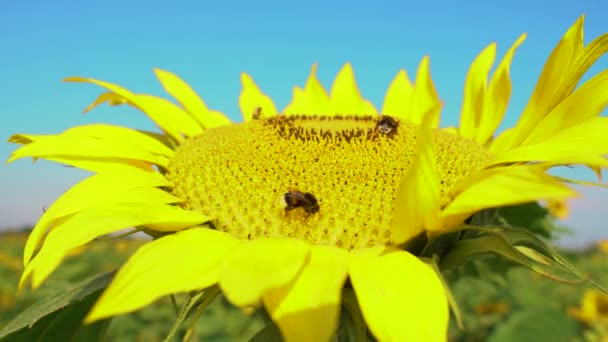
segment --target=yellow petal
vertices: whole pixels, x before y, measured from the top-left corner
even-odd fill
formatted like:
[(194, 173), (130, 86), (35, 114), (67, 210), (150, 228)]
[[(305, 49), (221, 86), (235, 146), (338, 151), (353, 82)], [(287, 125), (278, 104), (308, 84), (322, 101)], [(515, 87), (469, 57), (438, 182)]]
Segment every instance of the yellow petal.
[(226, 116), (219, 112), (209, 110), (203, 101), (198, 95), (185, 81), (175, 74), (161, 69), (155, 68), (154, 71), (157, 77), (166, 91), (178, 101), (195, 120), (199, 123), (202, 128), (210, 128), (232, 124), (231, 122)]
[(224, 259), (238, 245), (238, 241), (228, 234), (211, 229), (201, 228), (192, 228), (149, 242), (134, 253), (116, 275), (111, 283), (99, 299), (86, 318), (86, 323), (140, 309), (157, 299), (168, 294), (181, 293), (205, 288), (216, 283), (218, 279), (218, 271)]
[(91, 160), (83, 158), (62, 156), (60, 157), (47, 157), (46, 160), (55, 162), (89, 171), (96, 173), (105, 172), (110, 172), (121, 169), (125, 167), (134, 167), (149, 172), (156, 172), (156, 170), (152, 163), (142, 161), (117, 158), (106, 158), (95, 160)]
[(69, 251), (90, 241), (97, 237), (119, 231), (131, 227), (146, 226), (159, 231), (176, 231), (202, 223), (211, 219), (198, 212), (185, 210), (175, 206), (136, 202), (134, 203), (119, 203), (85, 209), (59, 222), (47, 236), (39, 252), (27, 266), (21, 278), (20, 287), (22, 287), (31, 276), (33, 288), (37, 288), (57, 267)]
[[(549, 111), (566, 96), (569, 94), (564, 91), (568, 89), (574, 89), (570, 85), (573, 81), (571, 77), (572, 73), (576, 71), (572, 68), (582, 52), (583, 40), (583, 28), (584, 18), (582, 15), (574, 25), (570, 27), (553, 51), (545, 64), (534, 91), (519, 120), (515, 127), (514, 132), (509, 145), (503, 145), (505, 149), (519, 145), (533, 129), (534, 127), (542, 118)], [(579, 83), (577, 79), (575, 83)]]
[(583, 123), (564, 130), (538, 143), (518, 147), (499, 154), (492, 160), (491, 164), (499, 164), (507, 162), (534, 161), (544, 161), (553, 163), (571, 161), (578, 156), (584, 159), (588, 159), (590, 155), (601, 156), (608, 153), (608, 118), (602, 117), (596, 117), (589, 119)]
[(461, 110), (460, 121), (460, 135), (469, 139), (473, 139), (479, 126), (484, 107), (484, 102), (486, 95), (487, 80), (490, 70), (494, 63), (496, 55), (496, 43), (492, 43), (485, 48), (476, 58), (471, 65), (465, 81), (463, 101)]
[(315, 62), (311, 68), (311, 71), (306, 83), (304, 90), (309, 102), (309, 106), (307, 113), (328, 113), (330, 110), (330, 100), (329, 96), (327, 92), (321, 83), (316, 76), (317, 66)]
[(111, 83), (90, 78), (76, 77), (69, 77), (63, 80), (66, 82), (82, 82), (95, 84), (115, 93), (126, 100), (131, 104), (142, 111), (166, 133), (178, 141), (184, 140), (180, 133), (194, 129), (191, 125), (197, 126), (194, 120), (184, 111), (180, 111), (164, 112), (162, 108), (155, 107), (158, 101), (151, 100), (147, 97), (141, 95), (137, 95), (122, 87)]
[[(197, 135), (203, 132), (203, 130), (196, 120), (192, 117), (183, 109), (168, 100), (153, 95), (143, 94), (136, 94), (137, 106), (146, 113), (156, 113), (157, 121), (158, 125), (162, 127), (173, 125), (179, 133), (183, 134), (189, 137)], [(180, 136), (175, 139), (182, 142), (183, 138)]]
[(412, 98), (411, 116), (410, 117), (412, 122), (419, 125), (427, 115), (431, 115), (431, 127), (438, 127), (440, 119), (440, 114), (442, 106), (443, 105), (438, 95), (432, 80), (430, 72), (430, 62), (428, 56), (425, 56), (420, 63), (417, 73)]
[[(109, 141), (87, 136), (68, 134), (64, 133), (56, 135), (27, 135), (32, 142), (19, 148), (13, 152), (7, 162), (12, 162), (18, 159), (27, 157), (44, 158), (72, 157), (93, 160), (118, 158), (144, 161), (167, 167), (169, 160), (167, 157), (153, 153), (139, 147), (123, 142)], [(15, 135), (8, 140), (11, 141), (22, 139), (25, 135)]]
[(317, 64), (315, 63), (312, 67), (304, 89), (298, 87), (294, 87), (292, 100), (286, 107), (283, 112), (285, 115), (296, 114), (326, 114), (330, 112), (330, 103), (329, 96), (324, 88), (316, 76)]
[(243, 117), (245, 121), (250, 121), (258, 110), (260, 108), (262, 117), (271, 117), (277, 115), (277, 110), (275, 105), (271, 98), (262, 92), (251, 77), (247, 73), (242, 73), (241, 76), (242, 90), (239, 96), (239, 104)]
[(382, 113), (383, 114), (389, 115), (401, 118), (406, 120), (410, 120), (411, 109), (414, 86), (410, 81), (406, 71), (402, 69), (400, 70), (392, 81), (385, 95)]
[(418, 133), (417, 155), (399, 188), (395, 204), (395, 212), (391, 230), (394, 243), (400, 244), (419, 234), (438, 214), (440, 193), (440, 183), (433, 146), (433, 134), (430, 125), (434, 119), (432, 111), (425, 119)]
[(348, 263), (347, 251), (335, 247), (313, 246), (311, 250), (310, 260), (304, 267), (300, 275), (292, 282), (284, 286), (268, 291), (263, 297), (264, 303), (270, 315), (279, 327), (286, 341), (329, 341), (336, 330), (340, 311), (341, 291), (347, 275)]
[(64, 134), (71, 134), (90, 137), (118, 143), (128, 144), (139, 147), (152, 153), (169, 157), (173, 157), (174, 151), (158, 140), (149, 135), (143, 133), (126, 127), (116, 126), (105, 124), (92, 124), (73, 127), (65, 131)]
[(346, 63), (338, 73), (331, 88), (330, 97), (330, 109), (329, 113), (332, 115), (372, 115), (377, 114), (377, 111), (371, 102), (362, 97), (357, 85), (352, 67), (350, 63)]
[(446, 217), (451, 215), (473, 213), (482, 209), (518, 204), (535, 201), (542, 199), (563, 199), (576, 196), (576, 192), (566, 186), (551, 176), (546, 174), (543, 168), (536, 165), (523, 165), (519, 166), (502, 167), (483, 171), (465, 184), (461, 186), (462, 190), (443, 211), (441, 216)]
[(232, 255), (228, 257), (219, 275), (219, 285), (228, 300), (238, 306), (249, 306), (258, 304), (264, 294), (268, 291), (285, 285), (298, 276), (308, 259), (310, 251), (309, 245), (298, 240), (278, 239), (257, 239), (250, 241), (244, 241)]
[(83, 113), (87, 113), (94, 108), (103, 103), (107, 103), (112, 106), (116, 106), (125, 104), (129, 104), (129, 101), (124, 97), (112, 92), (105, 92), (100, 94), (97, 99), (83, 110)]
[(508, 150), (509, 146), (513, 145), (513, 142), (517, 131), (514, 126), (506, 129), (501, 133), (493, 140), (489, 143), (488, 148), (491, 153), (498, 154), (504, 151)]
[[(150, 152), (168, 157), (172, 157), (174, 152), (158, 139), (148, 134), (141, 132), (131, 130), (127, 128), (117, 126), (101, 125), (76, 126), (63, 133), (84, 133), (80, 135), (92, 134), (91, 136), (99, 139), (102, 135), (104, 139), (131, 144), (137, 145)], [(45, 157), (45, 159), (94, 172), (101, 172), (117, 170), (125, 168), (136, 167), (146, 171), (154, 171), (153, 163), (139, 160), (125, 159), (118, 157), (106, 157), (95, 160), (91, 160), (89, 156), (55, 156), (53, 157)], [(19, 144), (28, 144), (41, 137), (38, 135), (18, 134), (10, 137), (8, 141)], [(95, 133), (89, 132), (88, 127), (100, 127), (103, 126), (108, 126), (109, 129), (102, 128), (104, 134)], [(34, 157), (35, 162), (38, 157)]]
[[(577, 58), (569, 70), (567, 75), (568, 77), (563, 84), (561, 93), (557, 97), (563, 98), (572, 92), (582, 77), (597, 60), (608, 52), (608, 33), (606, 33), (595, 39), (577, 54)], [(581, 27), (580, 40), (577, 42), (582, 45), (583, 39)]]
[(145, 172), (134, 168), (94, 175), (82, 181), (67, 191), (52, 204), (43, 215), (31, 232), (24, 249), (24, 266), (28, 263), (34, 252), (39, 246), (48, 229), (54, 225), (57, 220), (94, 206), (138, 201), (145, 203), (167, 204), (178, 202), (180, 199), (154, 187), (171, 185), (162, 175), (154, 172)]
[(490, 82), (484, 103), (483, 113), (479, 118), (478, 128), (475, 131), (475, 136), (474, 140), (484, 145), (492, 136), (502, 120), (506, 112), (510, 100), (511, 92), (510, 66), (517, 48), (522, 44), (526, 37), (526, 34), (522, 34), (511, 47), (507, 52), (494, 73)]
[(524, 140), (522, 145), (524, 145), (540, 142), (560, 131), (578, 124), (598, 115), (605, 109), (608, 104), (608, 70), (605, 70), (588, 81), (583, 84), (580, 88), (558, 105), (544, 117), (540, 121), (537, 125)]
[(432, 268), (407, 252), (397, 252), (377, 257), (353, 257), (349, 273), (363, 315), (373, 335), (380, 341), (446, 341), (449, 315), (447, 298), (442, 283)]
[(283, 115), (293, 115), (309, 113), (315, 113), (310, 110), (310, 103), (306, 93), (301, 88), (297, 86), (293, 88), (292, 98), (291, 102), (287, 105), (283, 111)]

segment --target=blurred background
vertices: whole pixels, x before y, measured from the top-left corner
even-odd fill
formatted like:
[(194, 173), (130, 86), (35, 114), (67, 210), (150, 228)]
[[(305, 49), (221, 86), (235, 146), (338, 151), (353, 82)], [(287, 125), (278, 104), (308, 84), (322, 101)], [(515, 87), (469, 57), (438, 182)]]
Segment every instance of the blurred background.
[[(313, 0), (302, 2), (272, 1), (112, 1), (94, 2), (57, 0), (52, 2), (32, 1), (0, 1), (0, 99), (0, 137), (5, 140), (13, 133), (55, 133), (76, 125), (101, 122), (151, 130), (157, 129), (143, 114), (129, 108), (101, 106), (85, 116), (81, 112), (102, 90), (92, 85), (61, 83), (63, 77), (79, 75), (114, 82), (137, 92), (165, 95), (152, 70), (155, 66), (177, 73), (196, 90), (211, 108), (223, 111), (234, 121), (241, 121), (237, 100), (241, 88), (239, 76), (242, 71), (249, 73), (264, 92), (272, 97), (280, 109), (290, 101), (293, 85), (303, 85), (314, 61), (319, 63), (318, 76), (328, 89), (342, 64), (352, 62), (361, 93), (380, 108), (387, 87), (396, 73), (404, 67), (412, 78), (423, 55), (430, 55), (431, 72), (440, 96), (445, 102), (441, 126), (457, 125), (465, 76), (470, 63), (485, 46), (496, 40), (499, 59), (521, 33), (528, 32), (527, 39), (517, 52), (511, 68), (513, 91), (507, 115), (499, 130), (512, 126), (525, 106), (546, 59), (563, 34), (581, 15), (585, 14), (585, 43), (608, 31), (608, 2), (604, 0), (573, 1), (569, 0), (457, 1), (327, 1)], [(85, 172), (42, 161), (21, 160), (0, 169), (0, 233), (31, 227), (50, 204), (69, 187), (87, 176)], [(608, 237), (606, 214), (608, 207), (608, 189), (578, 187), (583, 196), (569, 202), (571, 216), (557, 224), (570, 228), (574, 234), (564, 236), (557, 242), (560, 246), (582, 249)], [(0, 246), (0, 276), (11, 281), (5, 288), (0, 309), (15, 304), (11, 298), (20, 269), (21, 236), (6, 233)], [(593, 173), (581, 168), (565, 168), (554, 172), (584, 180), (595, 180)], [(604, 56), (583, 79), (589, 78), (608, 67), (608, 57)], [(7, 159), (16, 146), (0, 143), (0, 157)], [(78, 278), (78, 272), (66, 271), (64, 279)], [(119, 252), (110, 262), (120, 263)], [(578, 291), (570, 302), (581, 298)], [(125, 246), (125, 253), (135, 246)]]

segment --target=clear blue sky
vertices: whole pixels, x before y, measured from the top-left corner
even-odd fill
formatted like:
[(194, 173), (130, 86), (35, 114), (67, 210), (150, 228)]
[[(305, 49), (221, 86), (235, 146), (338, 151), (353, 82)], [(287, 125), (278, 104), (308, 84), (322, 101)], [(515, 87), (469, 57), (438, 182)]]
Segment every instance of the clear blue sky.
[[(5, 140), (15, 132), (40, 133), (58, 132), (71, 126), (97, 122), (104, 122), (146, 129), (156, 129), (143, 115), (131, 109), (101, 107), (84, 116), (82, 110), (102, 90), (92, 85), (60, 83), (61, 78), (72, 75), (89, 76), (118, 83), (138, 92), (163, 93), (152, 72), (153, 66), (177, 72), (200, 93), (210, 107), (224, 111), (234, 120), (240, 120), (237, 99), (240, 90), (239, 73), (246, 70), (281, 108), (288, 103), (294, 85), (303, 84), (313, 62), (319, 62), (319, 77), (328, 87), (343, 62), (352, 61), (362, 93), (379, 107), (389, 82), (401, 67), (413, 74), (425, 53), (431, 56), (431, 71), (441, 96), (446, 102), (442, 120), (444, 126), (457, 123), (465, 74), (471, 61), (482, 48), (497, 40), (500, 57), (521, 33), (528, 32), (528, 38), (516, 55), (512, 69), (514, 91), (504, 127), (512, 126), (526, 103), (546, 58), (565, 30), (582, 14), (586, 14), (586, 41), (608, 31), (608, 4), (607, 0), (497, 1), (263, 1), (111, 1), (95, 2), (58, 0), (54, 1), (5, 1), (0, 9), (0, 99), (0, 137)], [(3, 224), (13, 227), (32, 223), (42, 214), (42, 207), (49, 204), (71, 185), (87, 175), (83, 172), (42, 161), (33, 166), (29, 159), (0, 167), (0, 214)], [(608, 236), (605, 213), (592, 215), (600, 209), (608, 209), (608, 190), (589, 192), (589, 199), (578, 201), (569, 223), (580, 233), (569, 241), (575, 243)], [(15, 146), (11, 144), (0, 144), (0, 156), (6, 159)], [(592, 75), (608, 67), (606, 56), (591, 71)], [(584, 171), (574, 170), (577, 175), (590, 178)]]

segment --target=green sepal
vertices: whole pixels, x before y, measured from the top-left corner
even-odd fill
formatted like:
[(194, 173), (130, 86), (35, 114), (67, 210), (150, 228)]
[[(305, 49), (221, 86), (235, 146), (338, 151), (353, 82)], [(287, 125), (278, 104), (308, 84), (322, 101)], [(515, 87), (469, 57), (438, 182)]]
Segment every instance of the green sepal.
[(164, 339), (165, 342), (171, 341), (187, 318), (192, 316), (192, 318), (189, 326), (185, 333), (184, 340), (188, 340), (193, 333), (194, 327), (202, 313), (219, 293), (219, 287), (216, 285), (204, 290), (195, 292), (189, 295), (178, 315), (170, 331)]
[(7, 324), (0, 333), (0, 341), (40, 341), (44, 340), (63, 341), (101, 341), (111, 319), (102, 320), (88, 325), (83, 325), (82, 321), (101, 293), (113, 278), (115, 272), (109, 272), (85, 280), (77, 284), (70, 290), (61, 292), (54, 296), (50, 296), (32, 305)]
[(493, 255), (499, 255), (511, 261), (526, 267), (544, 276), (563, 283), (579, 283), (589, 282), (606, 293), (601, 286), (590, 279), (583, 273), (563, 258), (532, 233), (526, 230), (514, 228), (464, 226), (465, 229), (480, 232), (477, 237), (464, 239), (455, 244), (452, 248), (441, 260), (440, 266), (441, 270), (451, 269), (463, 265), (469, 258)]

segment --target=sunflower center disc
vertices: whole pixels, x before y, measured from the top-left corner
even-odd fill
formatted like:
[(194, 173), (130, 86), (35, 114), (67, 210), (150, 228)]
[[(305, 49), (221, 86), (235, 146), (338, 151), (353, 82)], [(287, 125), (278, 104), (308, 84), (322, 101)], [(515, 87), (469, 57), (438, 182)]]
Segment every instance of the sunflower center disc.
[[(174, 184), (173, 194), (185, 199), (184, 206), (215, 218), (216, 228), (242, 239), (254, 239), (260, 237), (290, 237), (305, 240), (313, 244), (332, 245), (348, 249), (391, 244), (391, 225), (397, 188), (414, 161), (417, 138), (415, 125), (392, 118), (373, 116), (356, 117), (298, 116), (278, 116), (272, 118), (209, 129), (199, 136), (188, 140), (179, 147), (169, 167), (168, 177)], [(449, 201), (450, 189), (461, 179), (483, 167), (489, 155), (482, 146), (458, 136), (437, 130), (434, 134), (434, 145), (442, 193), (442, 203)], [(312, 194), (317, 201), (317, 211), (312, 208), (308, 194)]]

